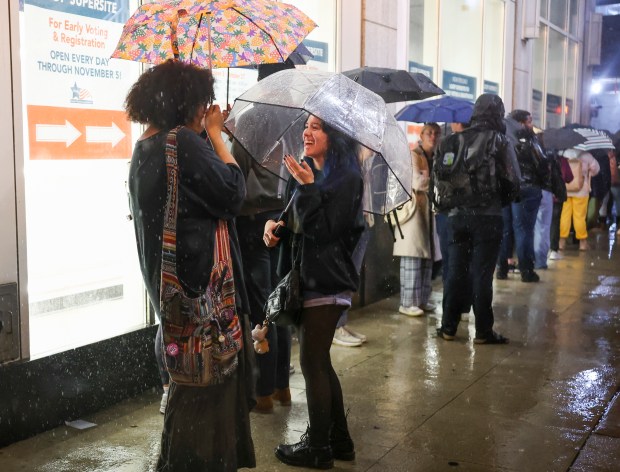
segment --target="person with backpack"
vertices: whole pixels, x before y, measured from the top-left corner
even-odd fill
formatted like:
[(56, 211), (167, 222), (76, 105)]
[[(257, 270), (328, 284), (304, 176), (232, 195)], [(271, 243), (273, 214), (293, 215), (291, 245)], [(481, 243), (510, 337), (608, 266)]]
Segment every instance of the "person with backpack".
[[(519, 198), (509, 206), (504, 207), (504, 233), (496, 275), (498, 279), (506, 279), (508, 272), (508, 258), (512, 255), (507, 249), (512, 247), (512, 241), (507, 241), (513, 234), (517, 252), (518, 264), (522, 282), (537, 282), (541, 279), (534, 270), (535, 260), (534, 240), (535, 236), (534, 232), (538, 213), (542, 197), (542, 188), (547, 185), (549, 173), (549, 166), (543, 150), (533, 130), (532, 117), (530, 112), (518, 109), (513, 111), (506, 117), (507, 135), (516, 152), (521, 177)], [(551, 211), (549, 215), (547, 229), (550, 223)], [(544, 259), (546, 264), (546, 251)], [(549, 193), (549, 204), (551, 198)]]
[(588, 237), (586, 222), (588, 203), (591, 186), (591, 178), (599, 173), (600, 169), (599, 163), (590, 153), (572, 148), (564, 151), (563, 156), (567, 158), (573, 175), (573, 180), (567, 184), (567, 200), (564, 202), (560, 219), (560, 233), (559, 250), (564, 250), (566, 245), (566, 239), (569, 235), (571, 227), (571, 221), (575, 231), (576, 238), (579, 242), (579, 249), (583, 251), (588, 249), (587, 237)]
[(514, 150), (505, 136), (504, 105), (500, 97), (493, 94), (482, 94), (475, 102), (470, 128), (449, 137), (440, 143), (435, 155), (433, 171), (433, 200), (437, 211), (448, 212), (448, 274), (443, 293), (443, 316), (436, 335), (447, 341), (454, 340), (460, 320), (461, 310), (468, 296), (468, 284), (463, 283), (470, 275), (476, 333), (473, 341), (477, 344), (506, 344), (508, 339), (493, 330), (494, 318), (492, 305), (493, 297), (493, 276), (502, 238), (502, 206), (511, 203), (519, 193), (519, 172)]

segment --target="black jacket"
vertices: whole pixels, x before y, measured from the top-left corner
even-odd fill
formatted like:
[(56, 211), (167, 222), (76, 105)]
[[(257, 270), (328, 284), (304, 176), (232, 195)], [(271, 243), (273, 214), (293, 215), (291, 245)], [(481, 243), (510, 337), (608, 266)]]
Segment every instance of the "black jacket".
[(536, 136), (531, 130), (525, 128), (519, 123), (509, 116), (505, 118), (507, 133), (506, 134), (510, 141), (514, 147), (518, 163), (521, 176), (520, 181), (520, 187), (524, 188), (532, 187), (550, 189), (550, 162), (546, 159), (546, 154)]
[[(353, 252), (364, 229), (364, 222), (362, 212), (362, 202), (363, 182), (359, 170), (341, 168), (333, 171), (335, 175), (323, 179), (320, 174), (313, 184), (295, 186), (298, 192), (294, 198), (292, 215), (297, 219), (294, 224), (302, 236), (301, 270), (303, 290), (318, 292), (324, 294), (335, 294), (347, 290), (356, 291), (359, 284), (359, 276), (352, 259)], [(290, 262), (290, 247), (282, 247), (282, 253), (286, 260)], [(291, 238), (289, 234), (281, 242), (288, 246), (286, 240)], [(294, 225), (289, 217), (287, 227)], [(280, 272), (287, 270), (283, 265)]]

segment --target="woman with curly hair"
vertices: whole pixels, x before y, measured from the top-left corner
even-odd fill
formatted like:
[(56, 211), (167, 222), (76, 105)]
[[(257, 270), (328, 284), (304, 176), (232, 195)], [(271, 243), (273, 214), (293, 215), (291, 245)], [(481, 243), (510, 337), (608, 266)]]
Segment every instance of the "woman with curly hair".
[[(150, 301), (160, 316), (160, 285), (162, 254), (162, 239), (167, 191), (166, 144), (169, 131), (180, 126), (177, 132), (178, 187), (177, 254), (178, 277), (186, 292), (203, 294), (209, 282), (213, 261), (214, 241), (218, 220), (227, 221), (236, 292), (236, 305), (243, 331), (243, 346), (251, 346), (248, 329), (248, 305), (243, 283), (239, 248), (233, 219), (239, 212), (245, 193), (245, 184), (242, 172), (221, 137), (224, 117), (218, 106), (214, 105), (213, 80), (211, 72), (182, 62), (168, 61), (143, 73), (129, 91), (125, 105), (128, 116), (132, 121), (147, 125), (146, 130), (136, 143), (130, 167), (129, 180), (130, 204), (135, 227), (140, 265)], [(188, 386), (172, 383), (169, 392), (157, 471), (233, 471), (239, 468), (255, 466), (254, 450), (250, 433), (249, 412), (254, 403), (252, 371), (252, 352), (244, 348), (239, 352), (236, 372), (221, 384), (205, 387)], [(206, 130), (208, 141), (200, 136)]]

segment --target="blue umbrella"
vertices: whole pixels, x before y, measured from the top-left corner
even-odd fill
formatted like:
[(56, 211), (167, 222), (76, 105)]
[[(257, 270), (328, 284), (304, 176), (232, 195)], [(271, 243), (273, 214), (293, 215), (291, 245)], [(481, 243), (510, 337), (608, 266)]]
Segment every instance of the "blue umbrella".
[(404, 121), (420, 123), (437, 122), (456, 122), (465, 123), (470, 121), (473, 110), (474, 104), (469, 101), (452, 97), (447, 95), (437, 99), (423, 101), (406, 106), (397, 113), (394, 117), (399, 121)]

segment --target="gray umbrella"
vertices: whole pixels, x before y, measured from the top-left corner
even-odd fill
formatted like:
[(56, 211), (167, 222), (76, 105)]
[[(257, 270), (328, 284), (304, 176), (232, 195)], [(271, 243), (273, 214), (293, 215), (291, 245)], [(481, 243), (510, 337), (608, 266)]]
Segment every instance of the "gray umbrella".
[(301, 157), (303, 153), (302, 133), (308, 114), (315, 115), (337, 130), (361, 144), (359, 153), (365, 185), (364, 210), (375, 214), (386, 214), (409, 199), (412, 179), (412, 167), (408, 143), (403, 131), (379, 96), (341, 74), (316, 71), (291, 69), (276, 73), (256, 84), (237, 99), (226, 123), (226, 127), (237, 141), (262, 165), (277, 175), (281, 175), (282, 159), (285, 153)]

